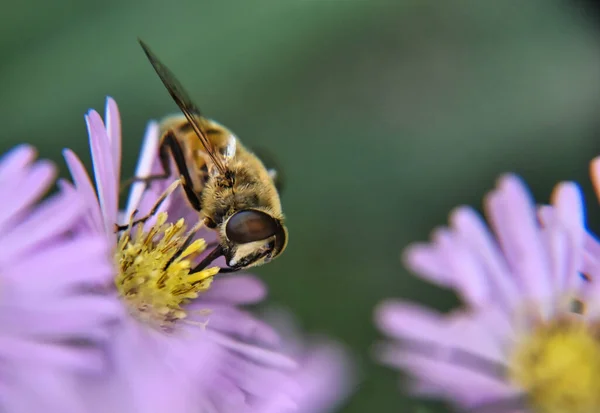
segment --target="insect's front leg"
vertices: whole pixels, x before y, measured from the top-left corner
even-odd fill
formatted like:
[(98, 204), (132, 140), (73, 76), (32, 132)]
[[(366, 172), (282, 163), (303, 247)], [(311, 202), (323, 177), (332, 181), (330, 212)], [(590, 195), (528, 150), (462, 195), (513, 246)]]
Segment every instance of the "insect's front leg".
[[(191, 269), (190, 274), (193, 274), (201, 271), (208, 267), (213, 261), (220, 257), (224, 255), (224, 251), (222, 245), (217, 245), (204, 259), (193, 268)], [(241, 270), (237, 268), (230, 268), (219, 268), (219, 274), (226, 273), (232, 273)]]
[(242, 269), (236, 268), (220, 268), (219, 270), (219, 274), (230, 273), (232, 273), (240, 271)]
[[(164, 136), (159, 147), (159, 157), (161, 165), (165, 173), (161, 175), (155, 175), (144, 177), (134, 179), (148, 183), (154, 180), (170, 178), (172, 174), (169, 155), (172, 155), (174, 161), (178, 169), (180, 175), (179, 179), (168, 187), (165, 191), (157, 200), (150, 212), (143, 217), (134, 221), (131, 225), (136, 225), (145, 222), (156, 213), (160, 206), (171, 193), (180, 185), (182, 186), (187, 198), (194, 209), (200, 211), (201, 209), (201, 202), (199, 197), (190, 185), (192, 181), (189, 170), (186, 163), (183, 151), (175, 135), (175, 131), (169, 130)], [(126, 230), (129, 225), (115, 225), (116, 231)]]
[(163, 180), (170, 178), (172, 173), (171, 169), (170, 158), (170, 153), (169, 155), (170, 148), (163, 138), (160, 143), (159, 150), (159, 160), (163, 173), (150, 175), (143, 177), (133, 177), (125, 181), (121, 185), (121, 192), (130, 185), (137, 182), (141, 182), (145, 183), (146, 190), (147, 186), (153, 182)]
[(182, 186), (185, 192), (187, 198), (193, 208), (198, 211), (202, 210), (201, 200), (198, 194), (194, 190), (192, 186), (192, 181), (183, 150), (175, 133), (173, 130), (168, 130), (163, 139), (162, 144), (170, 149), (171, 154), (176, 165), (182, 182)]
[(134, 182), (145, 182), (148, 186), (152, 181), (169, 179), (172, 175), (171, 164), (171, 157), (173, 158), (180, 176), (181, 184), (190, 203), (195, 210), (201, 211), (201, 200), (199, 196), (192, 188), (192, 181), (183, 150), (177, 138), (174, 130), (168, 130), (161, 140), (159, 148), (159, 161), (164, 172), (161, 174), (150, 175), (145, 177), (134, 177), (126, 181), (124, 185), (129, 185)]
[(125, 230), (131, 226), (145, 223), (149, 219), (156, 214), (158, 210), (167, 197), (172, 194), (175, 190), (182, 182), (178, 179), (169, 186), (157, 200), (152, 208), (145, 216), (135, 220), (131, 223), (126, 225), (121, 225), (115, 224), (115, 232), (121, 231)]

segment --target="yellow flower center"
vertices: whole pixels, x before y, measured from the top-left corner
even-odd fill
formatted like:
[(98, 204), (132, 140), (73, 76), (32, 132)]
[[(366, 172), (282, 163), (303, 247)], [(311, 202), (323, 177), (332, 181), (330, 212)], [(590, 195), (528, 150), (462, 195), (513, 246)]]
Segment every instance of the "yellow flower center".
[(510, 359), (510, 379), (526, 390), (530, 406), (534, 411), (542, 413), (595, 413), (600, 411), (600, 347), (597, 334), (598, 330), (587, 324), (580, 318), (573, 317), (556, 319), (551, 323), (540, 325), (518, 344)]
[(167, 213), (163, 212), (157, 215), (156, 223), (147, 233), (140, 224), (135, 229), (129, 228), (120, 236), (116, 251), (116, 259), (118, 271), (115, 281), (119, 293), (135, 317), (156, 327), (169, 330), (177, 320), (181, 320), (187, 316), (183, 306), (191, 300), (197, 298), (199, 293), (209, 288), (213, 277), (220, 270), (216, 267), (210, 268), (191, 274), (191, 259), (197, 256), (207, 247), (203, 239), (187, 242), (198, 229), (194, 228), (186, 234), (186, 227), (183, 218), (174, 223), (166, 223)]

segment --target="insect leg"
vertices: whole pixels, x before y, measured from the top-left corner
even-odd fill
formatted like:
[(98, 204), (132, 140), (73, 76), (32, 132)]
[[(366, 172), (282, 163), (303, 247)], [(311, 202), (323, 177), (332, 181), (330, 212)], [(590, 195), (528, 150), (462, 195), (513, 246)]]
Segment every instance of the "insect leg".
[[(219, 245), (214, 249), (199, 263), (190, 271), (190, 275), (191, 274), (202, 271), (203, 270), (210, 265), (210, 263), (224, 254), (223, 248)], [(236, 268), (220, 268), (219, 273), (231, 273), (241, 270)]]
[(224, 254), (223, 248), (219, 245), (211, 251), (204, 259), (193, 268), (191, 269), (190, 274), (196, 273), (201, 271), (205, 269), (210, 263)]
[(169, 130), (163, 138), (163, 144), (168, 145), (182, 180), (182, 186), (186, 194), (186, 196), (191, 205), (195, 210), (200, 211), (201, 209), (201, 201), (197, 193), (193, 189), (191, 176), (185, 160), (185, 155), (173, 130)]
[(220, 274), (227, 273), (233, 273), (238, 271), (241, 269), (235, 268), (220, 268), (219, 272)]
[(182, 182), (178, 179), (171, 184), (163, 193), (157, 200), (151, 210), (143, 217), (136, 220), (129, 224), (125, 225), (121, 225), (115, 224), (115, 232), (125, 230), (131, 226), (146, 222), (150, 218), (155, 215), (158, 210), (167, 197), (172, 194), (175, 190)]
[(125, 186), (135, 182), (145, 182), (147, 186), (151, 181), (168, 179), (172, 175), (169, 152), (172, 156), (181, 177), (181, 183), (187, 198), (193, 208), (199, 211), (201, 210), (201, 200), (191, 186), (192, 182), (183, 151), (179, 143), (173, 130), (169, 130), (161, 141), (159, 148), (159, 159), (164, 173), (152, 175), (144, 177), (134, 177), (124, 183)]
[(170, 148), (163, 139), (160, 144), (159, 149), (159, 159), (160, 163), (163, 173), (151, 175), (143, 177), (133, 177), (125, 181), (121, 185), (121, 191), (130, 185), (136, 182), (143, 182), (146, 184), (146, 188), (151, 183), (155, 181), (168, 179), (171, 175), (171, 167), (169, 155), (169, 150)]

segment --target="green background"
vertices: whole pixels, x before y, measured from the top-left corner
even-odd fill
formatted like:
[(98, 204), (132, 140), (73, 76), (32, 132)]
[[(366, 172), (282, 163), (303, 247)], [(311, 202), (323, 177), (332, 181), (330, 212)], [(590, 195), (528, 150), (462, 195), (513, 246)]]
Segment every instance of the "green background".
[(26, 140), (38, 146), (42, 156), (59, 160), (61, 148), (69, 146), (89, 160), (83, 114), (91, 107), (103, 112), (105, 95), (116, 98), (123, 116), (125, 173), (131, 175), (146, 122), (176, 110), (135, 40), (139, 35), (172, 69), (208, 115), (232, 128), (249, 146), (268, 149), (283, 167), (287, 183), (283, 201), (292, 238), (283, 257), (258, 271), (271, 287), (270, 300), (291, 307), (307, 331), (328, 333), (347, 344), (355, 352), (363, 375), (356, 393), (341, 409), (347, 413), (429, 412), (443, 406), (402, 395), (397, 373), (372, 363), (369, 350), (379, 336), (372, 324), (372, 308), (385, 297), (404, 297), (446, 308), (454, 302), (453, 295), (420, 282), (401, 267), (399, 253), (410, 241), (425, 240), (432, 228), (445, 223), (449, 210), (462, 203), (478, 206), (498, 175), (513, 170), (528, 179), (539, 202), (547, 202), (553, 183), (566, 179), (580, 180), (586, 191), (592, 229), (597, 226), (597, 206), (587, 175), (588, 161), (600, 151), (600, 39), (584, 11), (559, 0), (407, 0), (385, 1), (355, 0), (126, 1), (28, 0), (4, 5), (0, 20), (0, 150)]

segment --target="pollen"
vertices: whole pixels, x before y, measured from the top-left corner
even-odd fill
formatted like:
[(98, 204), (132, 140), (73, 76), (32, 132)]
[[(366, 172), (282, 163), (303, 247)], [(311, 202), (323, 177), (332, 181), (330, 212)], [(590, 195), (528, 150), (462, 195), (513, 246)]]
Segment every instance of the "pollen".
[(510, 378), (512, 382), (525, 389), (531, 410), (540, 413), (592, 413), (600, 411), (600, 348), (597, 328), (586, 323), (580, 318), (559, 318), (550, 323), (539, 325), (527, 336), (520, 340), (512, 354), (510, 361)]
[(206, 242), (202, 239), (190, 241), (198, 229), (198, 225), (188, 232), (183, 218), (174, 223), (167, 223), (167, 212), (162, 212), (157, 215), (156, 223), (147, 231), (140, 225), (128, 228), (119, 238), (115, 255), (118, 271), (115, 281), (118, 292), (128, 307), (132, 315), (141, 321), (163, 330), (170, 330), (177, 321), (186, 318), (185, 304), (198, 297), (200, 293), (209, 289), (214, 275), (220, 270), (216, 267), (210, 268), (190, 274), (193, 259), (205, 250)]

